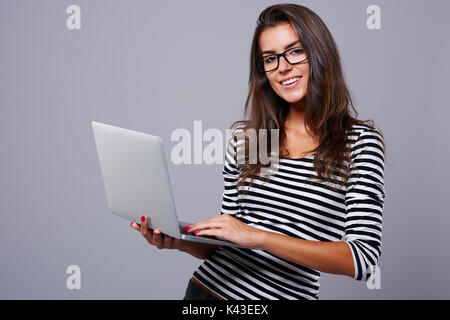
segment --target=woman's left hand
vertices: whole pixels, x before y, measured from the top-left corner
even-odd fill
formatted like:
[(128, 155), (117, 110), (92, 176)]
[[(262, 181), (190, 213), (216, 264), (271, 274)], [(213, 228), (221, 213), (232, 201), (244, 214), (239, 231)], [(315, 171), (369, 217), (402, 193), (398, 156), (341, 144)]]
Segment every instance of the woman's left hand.
[(196, 235), (204, 235), (222, 237), (238, 245), (251, 248), (255, 248), (260, 245), (264, 235), (264, 231), (251, 227), (228, 214), (221, 215), (198, 222), (185, 227), (184, 230), (192, 232)]

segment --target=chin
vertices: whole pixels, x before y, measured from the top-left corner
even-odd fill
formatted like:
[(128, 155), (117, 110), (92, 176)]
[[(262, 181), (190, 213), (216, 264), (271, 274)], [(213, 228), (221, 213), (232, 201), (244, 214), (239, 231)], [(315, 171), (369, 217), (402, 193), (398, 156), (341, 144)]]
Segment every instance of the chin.
[(286, 101), (291, 104), (294, 104), (302, 100), (305, 96), (305, 93), (304, 95), (302, 91), (301, 93), (297, 94), (295, 93), (280, 95), (282, 99)]

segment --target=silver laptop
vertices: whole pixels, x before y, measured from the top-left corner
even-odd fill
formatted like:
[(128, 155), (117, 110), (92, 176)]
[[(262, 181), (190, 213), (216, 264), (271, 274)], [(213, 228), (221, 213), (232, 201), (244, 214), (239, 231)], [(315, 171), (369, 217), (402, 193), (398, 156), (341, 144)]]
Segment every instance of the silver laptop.
[(223, 238), (210, 236), (199, 236), (186, 232), (182, 228), (191, 224), (178, 221), (167, 165), (164, 152), (163, 141), (160, 137), (93, 121), (92, 126), (109, 209), (114, 214), (132, 221), (140, 222), (140, 217), (144, 215), (149, 217), (149, 228), (154, 229), (158, 228), (163, 233), (178, 239), (220, 245), (241, 247)]

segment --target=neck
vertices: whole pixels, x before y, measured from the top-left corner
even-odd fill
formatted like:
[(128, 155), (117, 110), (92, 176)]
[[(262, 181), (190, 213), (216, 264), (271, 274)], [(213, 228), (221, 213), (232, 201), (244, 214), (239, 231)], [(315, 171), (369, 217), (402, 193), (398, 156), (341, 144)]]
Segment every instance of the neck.
[(305, 130), (304, 113), (304, 99), (303, 99), (298, 102), (293, 104), (289, 104), (289, 111), (285, 121), (285, 127), (303, 131)]

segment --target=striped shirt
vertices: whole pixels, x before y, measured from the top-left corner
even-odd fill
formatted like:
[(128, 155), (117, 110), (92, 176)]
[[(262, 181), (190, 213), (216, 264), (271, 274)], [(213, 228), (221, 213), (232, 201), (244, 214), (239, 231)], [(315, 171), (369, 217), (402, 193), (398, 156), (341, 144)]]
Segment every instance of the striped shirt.
[[(378, 130), (355, 124), (347, 133), (351, 146), (351, 157), (353, 164), (347, 184), (338, 191), (325, 187), (333, 182), (320, 181), (304, 183), (310, 177), (318, 177), (313, 165), (314, 154), (301, 158), (293, 159), (281, 157), (277, 166), (278, 171), (267, 182), (255, 178), (251, 189), (245, 196), (243, 186), (236, 190), (239, 169), (233, 157), (227, 149), (223, 171), (224, 181), (224, 190), (221, 214), (229, 214), (252, 227), (301, 239), (317, 241), (343, 241), (349, 245), (353, 257), (355, 274), (354, 279), (364, 281), (370, 276), (370, 267), (375, 266), (381, 253), (382, 213), (385, 195), (384, 184), (384, 162), (382, 138)], [(318, 299), (320, 272), (276, 256), (265, 250), (240, 248), (222, 246), (200, 265), (193, 275), (202, 284), (225, 299), (297, 299)], [(230, 144), (236, 151), (236, 142), (231, 140)], [(250, 179), (245, 182), (247, 190)]]

